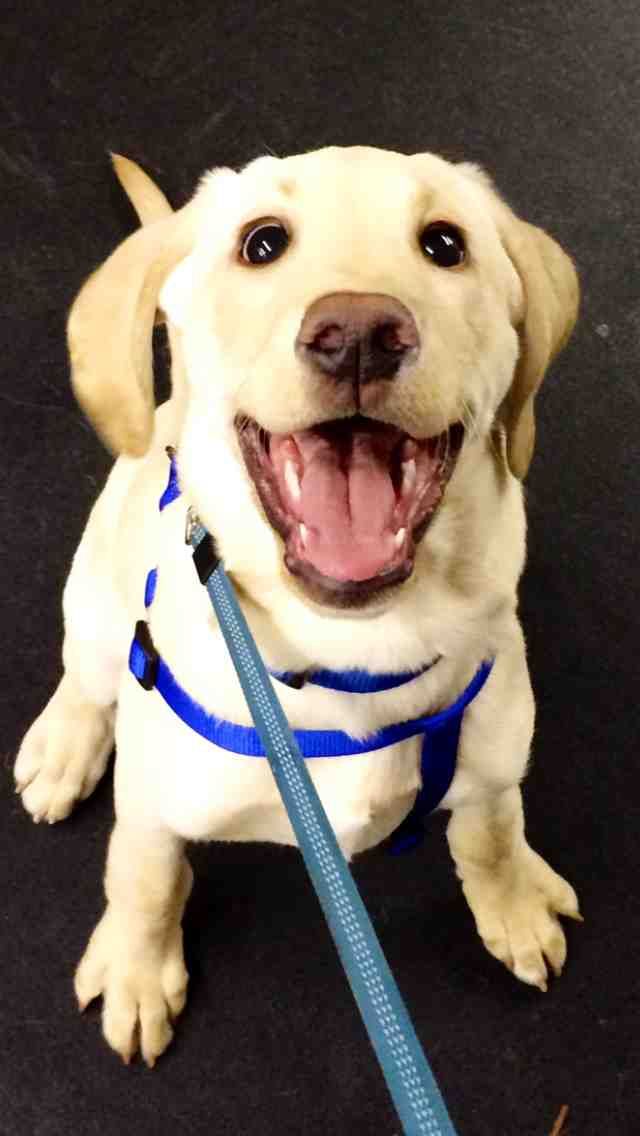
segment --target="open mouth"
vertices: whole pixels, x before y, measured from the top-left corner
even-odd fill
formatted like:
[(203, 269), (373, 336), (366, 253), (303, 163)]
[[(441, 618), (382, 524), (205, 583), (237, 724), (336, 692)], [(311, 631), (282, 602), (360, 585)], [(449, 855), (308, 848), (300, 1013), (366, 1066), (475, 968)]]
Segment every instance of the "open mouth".
[(416, 547), (438, 510), (463, 441), (463, 426), (457, 422), (440, 435), (418, 440), (394, 426), (357, 415), (288, 434), (268, 434), (255, 421), (240, 417), (236, 423), (243, 457), (269, 521), (285, 542), (285, 565), (315, 599), (339, 606), (358, 604), (384, 588), (408, 579), (413, 569)]

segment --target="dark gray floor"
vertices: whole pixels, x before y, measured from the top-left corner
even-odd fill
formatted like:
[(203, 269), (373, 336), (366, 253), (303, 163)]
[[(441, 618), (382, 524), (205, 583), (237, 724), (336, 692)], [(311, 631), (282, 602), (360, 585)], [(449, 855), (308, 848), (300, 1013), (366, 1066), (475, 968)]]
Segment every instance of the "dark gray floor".
[(238, 164), (270, 148), (279, 154), (336, 142), (438, 151), (483, 162), (521, 214), (549, 228), (576, 257), (585, 296), (579, 329), (541, 398), (539, 446), (529, 482), (530, 557), (521, 597), (540, 712), (534, 764), (526, 792), (531, 841), (578, 887), (587, 923), (569, 929), (570, 959), (565, 976), (546, 997), (519, 986), (482, 951), (447, 860), (440, 817), (421, 852), (406, 860), (372, 853), (355, 865), (358, 881), (462, 1136), (546, 1136), (562, 1103), (571, 1105), (570, 1136), (631, 1136), (638, 1131), (640, 1104), (637, 941), (640, 930), (638, 804), (638, 418), (640, 103), (638, 2), (409, 4), (203, 3), (68, 3), (5, 6), (0, 84), (0, 222), (3, 242), (0, 527), (2, 541), (2, 776), (0, 963), (0, 1133), (12, 1136), (137, 1132), (263, 1136), (399, 1132), (396, 1121), (296, 852), (258, 846), (196, 850), (197, 884), (185, 926), (193, 990), (176, 1042), (154, 1072), (122, 1068), (101, 1042), (96, 1010), (83, 1022), (74, 1011), (70, 977), (101, 904), (99, 881), (112, 810), (109, 782), (65, 826), (34, 827), (12, 794), (9, 767), (22, 732), (51, 690), (59, 669), (60, 585), (108, 460), (74, 407), (67, 382), (63, 328), (66, 309), (81, 280), (134, 223), (111, 181), (105, 153), (114, 148), (144, 163), (178, 204), (208, 164)]

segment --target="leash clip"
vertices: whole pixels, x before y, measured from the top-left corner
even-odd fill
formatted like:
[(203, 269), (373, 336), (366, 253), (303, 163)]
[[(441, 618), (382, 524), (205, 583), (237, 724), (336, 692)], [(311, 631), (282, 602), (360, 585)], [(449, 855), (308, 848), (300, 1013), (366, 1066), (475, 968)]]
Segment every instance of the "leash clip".
[[(186, 517), (185, 534), (185, 543), (193, 548), (193, 559), (201, 583), (205, 585), (221, 561), (213, 537), (206, 531), (193, 507), (189, 506)], [(197, 545), (193, 545), (193, 538), (197, 529), (201, 529), (204, 533)]]
[(200, 524), (199, 518), (193, 506), (189, 506), (186, 514), (185, 531), (185, 545), (191, 545), (192, 538), (195, 530)]

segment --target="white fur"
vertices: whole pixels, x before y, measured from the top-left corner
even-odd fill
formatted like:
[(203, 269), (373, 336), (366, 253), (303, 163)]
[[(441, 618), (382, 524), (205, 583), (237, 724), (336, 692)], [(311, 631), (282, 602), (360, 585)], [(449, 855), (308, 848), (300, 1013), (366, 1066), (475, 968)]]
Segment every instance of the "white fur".
[[(452, 854), (486, 946), (523, 980), (545, 988), (548, 961), (559, 973), (566, 947), (556, 912), (578, 916), (576, 895), (527, 847), (518, 788), (528, 759), (534, 712), (515, 594), (525, 555), (525, 527), (521, 485), (507, 468), (493, 421), (514, 373), (523, 300), (521, 282), (497, 232), (489, 183), (471, 167), (454, 167), (433, 156), (406, 158), (370, 150), (330, 150), (281, 161), (263, 157), (239, 175), (223, 170), (207, 175), (198, 191), (199, 229), (193, 251), (169, 274), (159, 299), (170, 318), (182, 376), (178, 392), (157, 412), (153, 443), (144, 459), (119, 458), (87, 525), (65, 589), (65, 675), (62, 685), (24, 740), (15, 769), (25, 806), (36, 819), (59, 820), (92, 789), (106, 762), (116, 701), (116, 814), (106, 880), (109, 904), (77, 973), (76, 987), (81, 1005), (102, 992), (106, 1039), (128, 1061), (139, 1027), (141, 1051), (151, 1064), (172, 1037), (169, 1016), (181, 1011), (186, 985), (179, 924), (191, 881), (183, 852), (183, 839), (295, 841), (266, 761), (221, 752), (182, 725), (155, 692), (144, 692), (128, 672), (127, 659), (134, 621), (142, 617), (146, 571), (158, 566), (158, 587), (149, 618), (154, 641), (181, 684), (208, 710), (245, 725), (251, 721), (205, 591), (198, 582), (184, 538), (185, 510), (192, 503), (216, 537), (266, 664), (284, 669), (364, 667), (384, 671), (417, 667), (438, 655), (442, 661), (409, 686), (370, 696), (276, 686), (292, 727), (338, 728), (360, 738), (388, 723), (447, 706), (464, 688), (483, 659), (497, 660), (486, 687), (465, 714), (456, 776), (443, 806), (454, 811), (449, 831)], [(233, 420), (242, 411), (272, 430), (293, 430), (333, 415), (326, 386), (311, 382), (293, 356), (293, 342), (305, 310), (318, 296), (341, 289), (391, 293), (412, 310), (426, 347), (410, 381), (392, 387), (385, 411), (389, 420), (422, 437), (473, 410), (466, 440), (443, 504), (419, 549), (413, 576), (384, 600), (362, 610), (332, 611), (309, 601), (282, 564), (282, 544), (263, 514), (240, 455)], [(390, 833), (410, 809), (420, 779), (418, 738), (368, 755), (309, 761), (310, 771), (346, 855), (373, 846)], [(254, 272), (236, 261), (237, 234), (247, 220), (284, 215), (297, 237), (282, 262)], [(426, 263), (408, 236), (422, 222), (444, 216), (464, 226), (471, 254), (467, 273), (444, 272)], [(166, 443), (177, 445), (182, 496), (159, 515), (157, 503), (167, 479)]]

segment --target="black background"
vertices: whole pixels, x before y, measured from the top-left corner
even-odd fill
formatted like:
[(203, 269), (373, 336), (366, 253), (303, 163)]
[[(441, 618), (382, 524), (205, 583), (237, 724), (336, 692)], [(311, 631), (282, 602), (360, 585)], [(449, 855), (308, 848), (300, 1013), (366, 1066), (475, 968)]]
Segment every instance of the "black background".
[(112, 812), (110, 780), (64, 825), (34, 827), (13, 795), (10, 770), (21, 734), (51, 692), (59, 674), (60, 589), (87, 512), (108, 467), (107, 457), (74, 406), (66, 373), (64, 319), (75, 289), (135, 223), (109, 171), (106, 152), (115, 149), (143, 163), (177, 206), (187, 198), (205, 167), (239, 164), (270, 150), (280, 155), (329, 144), (365, 143), (407, 151), (428, 149), (484, 163), (519, 213), (551, 230), (576, 259), (584, 288), (581, 324), (539, 399), (539, 445), (528, 483), (529, 564), (522, 588), (522, 609), (539, 709), (534, 764), (525, 789), (531, 842), (578, 888), (586, 923), (569, 927), (568, 970), (546, 996), (519, 985), (483, 952), (451, 870), (439, 816), (422, 850), (405, 860), (374, 852), (355, 863), (356, 877), (462, 1136), (546, 1136), (562, 1103), (571, 1105), (569, 1136), (632, 1136), (640, 1116), (637, 935), (640, 930), (638, 800), (638, 377), (640, 217), (640, 9), (635, 0), (525, 3), (284, 3), (82, 3), (10, 5), (4, 0), (0, 92), (1, 349), (0, 444), (2, 791), (0, 958), (0, 1133), (16, 1136), (127, 1132), (258, 1136), (400, 1132), (297, 852), (263, 846), (200, 847), (193, 854), (197, 881), (185, 922), (192, 995), (173, 1046), (154, 1071), (122, 1067), (101, 1040), (96, 1009), (81, 1020), (74, 1008), (70, 975), (101, 907), (100, 878)]

